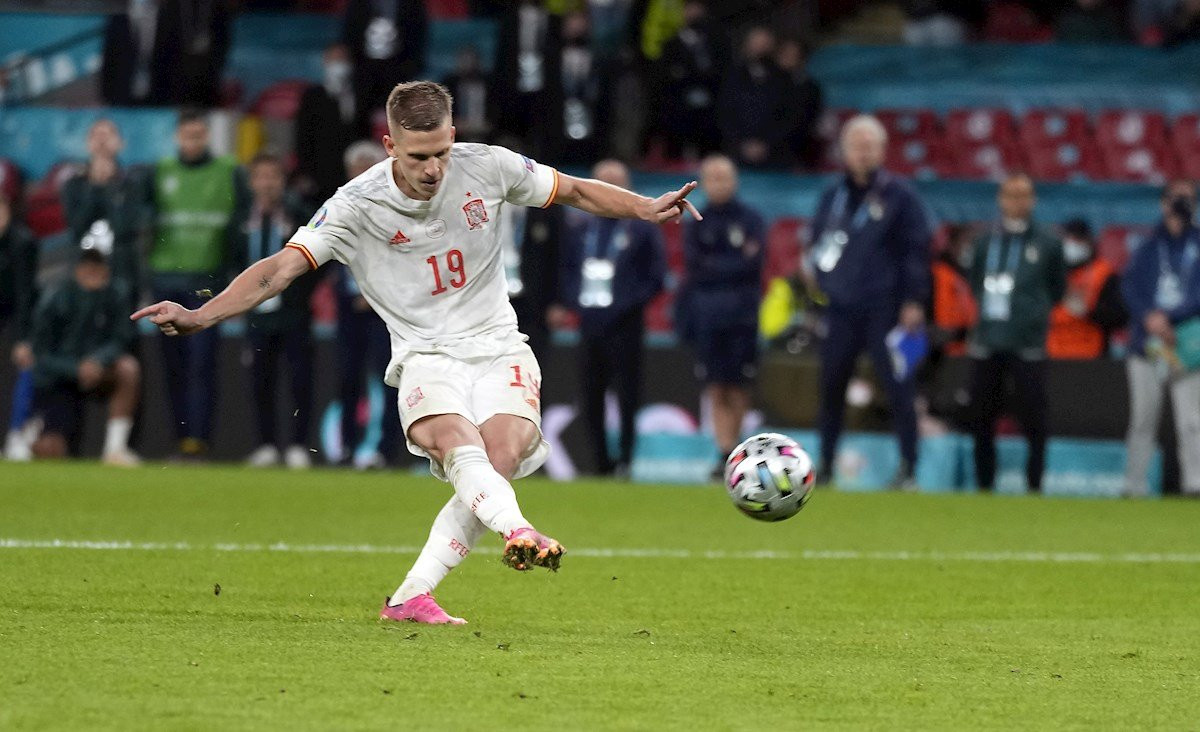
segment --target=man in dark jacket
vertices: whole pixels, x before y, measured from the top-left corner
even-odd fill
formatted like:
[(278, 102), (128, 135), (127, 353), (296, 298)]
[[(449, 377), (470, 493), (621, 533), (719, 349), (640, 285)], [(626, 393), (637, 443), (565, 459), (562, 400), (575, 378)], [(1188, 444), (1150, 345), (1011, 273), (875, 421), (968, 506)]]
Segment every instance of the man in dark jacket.
[(723, 474), (724, 460), (739, 441), (742, 425), (751, 401), (750, 386), (757, 374), (758, 317), (767, 228), (761, 215), (736, 197), (738, 184), (737, 171), (731, 160), (721, 154), (707, 158), (701, 166), (701, 183), (708, 202), (701, 220), (688, 224), (685, 234), (686, 281), (677, 306), (681, 329), (693, 346), (697, 357), (697, 373), (705, 385), (705, 395), (711, 405), (714, 436), (719, 450), (713, 477)]
[(117, 158), (123, 147), (124, 142), (116, 125), (110, 120), (103, 118), (93, 123), (87, 134), (88, 162), (82, 173), (66, 181), (61, 194), (64, 211), (74, 244), (79, 244), (89, 237), (111, 240), (110, 266), (112, 271), (113, 286), (124, 292), (131, 312), (135, 308), (140, 293), (142, 264), (138, 238), (145, 221), (145, 209), (138, 190), (145, 184), (119, 165)]
[[(310, 272), (297, 279), (284, 293), (261, 304), (246, 316), (248, 349), (260, 444), (247, 459), (250, 465), (260, 467), (276, 465), (281, 459), (276, 420), (276, 381), (280, 374), (280, 356), (285, 360), (290, 379), (292, 407), (286, 411), (293, 414), (290, 441), (281, 456), (288, 468), (299, 469), (311, 467), (308, 444), (312, 413), (313, 348), (312, 344), (310, 298), (318, 279), (316, 273)], [(260, 154), (249, 165), (249, 177), (254, 200), (242, 229), (246, 266), (281, 250), (307, 215), (305, 208), (285, 195), (285, 177), (282, 162), (274, 156)]]
[(1175, 355), (1177, 327), (1200, 318), (1200, 231), (1194, 223), (1197, 191), (1192, 181), (1178, 180), (1165, 187), (1161, 204), (1163, 220), (1134, 254), (1123, 276), (1122, 289), (1131, 320), (1130, 357), (1127, 366), (1131, 399), (1127, 449), (1126, 493), (1139, 496), (1148, 493), (1147, 470), (1153, 455), (1161, 412), (1164, 387), (1169, 385), (1173, 406), (1183, 493), (1200, 497), (1200, 371), (1185, 371)]
[(724, 42), (724, 33), (709, 20), (707, 6), (697, 0), (691, 0), (684, 5), (684, 27), (664, 45), (660, 64), (665, 104), (660, 105), (660, 126), (666, 134), (667, 154), (673, 157), (710, 153), (719, 148), (720, 136), (716, 122), (717, 99), (723, 70), (729, 65), (729, 51)]
[(358, 97), (352, 84), (352, 66), (346, 46), (334, 45), (326, 48), (322, 56), (323, 68), (322, 83), (310, 86), (302, 95), (295, 120), (295, 144), (297, 156), (296, 181), (298, 188), (312, 206), (316, 206), (328, 199), (344, 181), (343, 154), (354, 141), (368, 136), (369, 124), (363, 100)]
[(887, 389), (902, 460), (894, 487), (914, 488), (917, 439), (914, 369), (898, 373), (886, 337), (898, 326), (913, 333), (924, 328), (924, 306), (930, 295), (930, 253), (931, 227), (925, 208), (910, 184), (882, 169), (887, 135), (881, 123), (872, 116), (858, 116), (848, 121), (841, 133), (841, 147), (847, 170), (844, 177), (823, 193), (812, 221), (808, 264), (829, 301), (827, 316), (828, 334), (822, 346), (820, 427), (822, 460), (818, 479), (822, 482), (832, 481), (837, 445), (842, 430), (846, 391), (862, 350), (868, 351), (877, 377)]
[(766, 27), (754, 27), (747, 34), (744, 42), (741, 61), (729, 69), (723, 82), (717, 107), (724, 149), (741, 165), (756, 167), (778, 167), (786, 160), (781, 154), (786, 146), (787, 126), (786, 121), (788, 86), (787, 77), (776, 65), (772, 56), (775, 43), (774, 34)]
[[(653, 225), (639, 221), (622, 221), (581, 214), (570, 221), (560, 257), (560, 288), (562, 305), (552, 317), (561, 325), (565, 307), (580, 313), (580, 374), (584, 417), (595, 454), (595, 468), (599, 475), (628, 475), (636, 440), (635, 421), (641, 402), (641, 387), (645, 306), (662, 290), (666, 273), (665, 251), (660, 231)], [(608, 450), (605, 422), (605, 394), (610, 385), (616, 390), (620, 413), (619, 452), (615, 463)], [(610, 159), (594, 166), (594, 178), (627, 189), (631, 183), (625, 165)]]
[(1006, 378), (1014, 381), (1018, 417), (1030, 448), (1025, 474), (1029, 491), (1040, 492), (1044, 467), (1047, 409), (1045, 383), (1046, 343), (1051, 309), (1062, 298), (1066, 287), (1066, 269), (1059, 239), (1033, 222), (1032, 215), (1036, 201), (1033, 182), (1027, 175), (1011, 175), (1001, 184), (998, 196), (1000, 219), (976, 240), (970, 276), (972, 290), (979, 305), (979, 321), (968, 342), (968, 355), (973, 359), (970, 392), (974, 439), (975, 473), (980, 490), (992, 491), (996, 472), (995, 422), (1003, 406)]
[(424, 68), (428, 30), (428, 20), (424, 0), (348, 0), (343, 21), (343, 42), (349, 49), (354, 72), (354, 88), (356, 97), (366, 110), (382, 108), (390, 91), (398, 83), (417, 78)]
[(33, 333), (33, 346), (35, 357), (35, 405), (44, 422), (43, 432), (33, 446), (34, 455), (40, 458), (62, 458), (74, 451), (80, 433), (85, 400), (94, 396), (107, 396), (109, 416), (102, 456), (104, 463), (123, 466), (136, 466), (140, 460), (128, 449), (128, 439), (140, 393), (141, 375), (137, 361), (129, 353), (134, 332), (124, 294), (112, 285), (106, 255), (99, 249), (83, 249), (75, 268), (73, 278), (45, 297), (38, 306)]

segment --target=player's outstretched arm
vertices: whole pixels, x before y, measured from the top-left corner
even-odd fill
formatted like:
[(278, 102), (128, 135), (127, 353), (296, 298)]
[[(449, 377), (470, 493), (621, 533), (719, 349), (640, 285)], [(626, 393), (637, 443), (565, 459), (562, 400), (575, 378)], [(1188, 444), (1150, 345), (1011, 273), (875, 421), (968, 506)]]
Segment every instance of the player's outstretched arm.
[(680, 216), (686, 211), (698, 221), (702, 218), (696, 208), (685, 198), (698, 186), (694, 180), (677, 190), (669, 192), (657, 198), (649, 198), (598, 180), (577, 178), (560, 173), (558, 190), (553, 202), (574, 207), (599, 216), (612, 218), (639, 219), (658, 224), (664, 223)]
[(167, 335), (188, 335), (212, 326), (224, 320), (246, 312), (283, 291), (299, 276), (310, 270), (309, 262), (302, 253), (289, 247), (252, 265), (235, 278), (222, 292), (196, 310), (190, 310), (174, 302), (163, 301), (139, 310), (130, 316), (134, 321), (147, 317)]

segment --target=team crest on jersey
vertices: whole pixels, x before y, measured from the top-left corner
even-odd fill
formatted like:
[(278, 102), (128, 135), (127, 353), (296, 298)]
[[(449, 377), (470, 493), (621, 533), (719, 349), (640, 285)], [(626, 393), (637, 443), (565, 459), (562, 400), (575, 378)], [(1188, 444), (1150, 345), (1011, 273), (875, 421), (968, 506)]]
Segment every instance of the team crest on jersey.
[(484, 203), (481, 199), (473, 199), (463, 206), (463, 210), (470, 230), (475, 230), (483, 228), (483, 224), (489, 221), (489, 218)]
[(327, 207), (322, 207), (307, 224), (307, 228), (312, 229), (316, 229), (323, 225), (326, 221), (328, 212)]
[(406, 404), (409, 409), (413, 408), (425, 398), (420, 387), (416, 387), (410, 392), (406, 398)]
[(411, 240), (400, 230), (398, 230), (388, 243), (391, 246), (398, 246), (411, 243)]

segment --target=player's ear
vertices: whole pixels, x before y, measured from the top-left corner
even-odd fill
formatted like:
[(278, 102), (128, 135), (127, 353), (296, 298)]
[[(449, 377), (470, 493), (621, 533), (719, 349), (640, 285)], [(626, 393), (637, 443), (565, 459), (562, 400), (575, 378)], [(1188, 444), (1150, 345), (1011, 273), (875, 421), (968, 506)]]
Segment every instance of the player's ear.
[(455, 126), (451, 126), (451, 143), (452, 145), (455, 141), (456, 137), (456, 128)]
[(389, 157), (395, 157), (395, 143), (393, 139), (389, 134), (385, 134), (382, 139), (383, 144), (385, 151)]

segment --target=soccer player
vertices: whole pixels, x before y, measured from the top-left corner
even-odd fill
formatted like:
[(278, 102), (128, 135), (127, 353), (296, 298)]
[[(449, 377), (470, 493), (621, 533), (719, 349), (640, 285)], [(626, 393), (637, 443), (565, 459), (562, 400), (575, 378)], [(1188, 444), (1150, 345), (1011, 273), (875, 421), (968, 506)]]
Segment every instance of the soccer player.
[(296, 277), (334, 258), (349, 266), (365, 298), (389, 326), (393, 354), (384, 381), (399, 389), (399, 412), (410, 452), (429, 459), (432, 474), (452, 484), (455, 494), (436, 517), (428, 540), (407, 577), (381, 610), (381, 618), (438, 624), (466, 622), (444, 612), (431, 595), (439, 582), (468, 555), (478, 539), (489, 529), (504, 537), (503, 563), (515, 569), (558, 568), (564, 547), (535, 529), (522, 513), (509, 480), (529, 475), (545, 461), (549, 447), (540, 432), (540, 369), (509, 306), (503, 265), (500, 221), (509, 206), (569, 205), (596, 215), (662, 223), (687, 213), (700, 217), (686, 197), (696, 186), (695, 182), (653, 199), (595, 180), (573, 178), (502, 147), (454, 142), (450, 95), (442, 85), (421, 81), (396, 85), (386, 101), (389, 134), (382, 139), (389, 157), (339, 189), (281, 251), (252, 265), (219, 294), (194, 311), (166, 300), (133, 313), (132, 319), (147, 317), (167, 335), (193, 334), (251, 309), (285, 289)]

